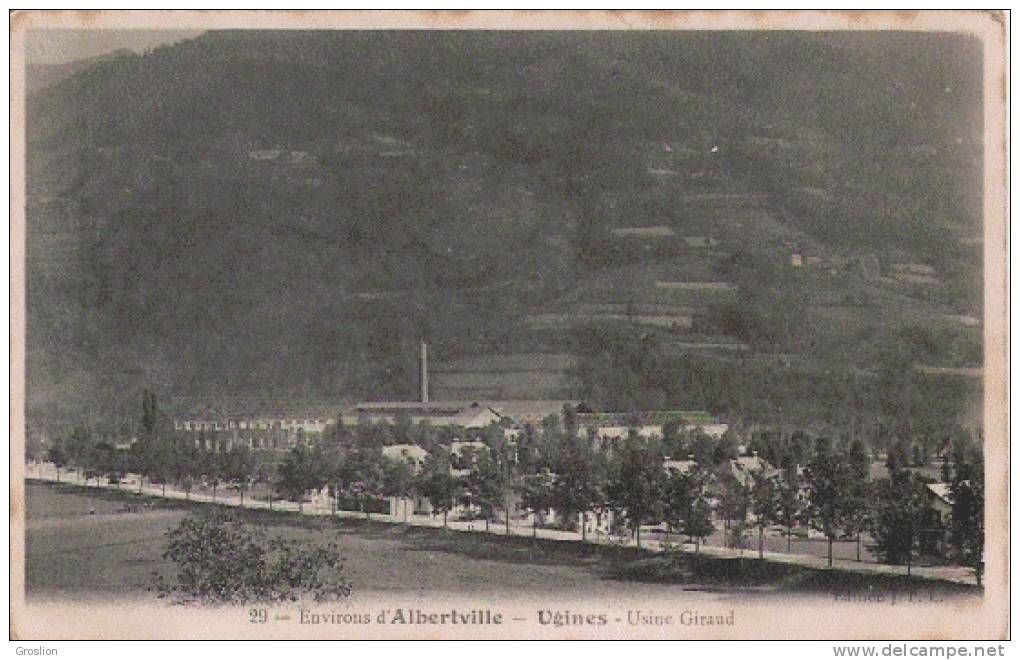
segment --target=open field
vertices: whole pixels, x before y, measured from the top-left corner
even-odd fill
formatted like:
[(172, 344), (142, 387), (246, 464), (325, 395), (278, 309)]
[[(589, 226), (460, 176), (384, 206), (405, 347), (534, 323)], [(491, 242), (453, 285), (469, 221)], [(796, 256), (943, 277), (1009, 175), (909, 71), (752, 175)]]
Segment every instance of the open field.
[[(948, 594), (977, 594), (979, 590), (965, 585), (891, 575), (872, 575), (743, 558), (682, 554), (667, 556), (630, 547), (599, 545), (520, 536), (509, 539), (501, 536), (372, 521), (296, 515), (292, 512), (241, 510), (234, 512), (250, 523), (268, 526), (270, 534), (311, 541), (337, 541), (357, 594), (448, 594), (469, 595), (580, 594), (584, 596), (683, 594), (687, 597), (723, 598), (801, 593), (834, 593), (851, 589), (926, 589)], [(211, 509), (213, 505), (193, 502), (168, 502), (123, 491), (102, 491), (61, 484), (26, 483), (26, 583), (29, 598), (155, 598), (148, 589), (153, 571), (168, 569), (161, 557), (164, 532), (191, 511)]]
[[(183, 508), (166, 506), (154, 500), (127, 497), (122, 494), (94, 494), (80, 488), (58, 485), (53, 486), (28, 483), (26, 487), (26, 592), (28, 597), (74, 596), (127, 597), (146, 596), (152, 571), (162, 567), (163, 533), (187, 515)], [(128, 511), (128, 507), (139, 507), (136, 511)]]

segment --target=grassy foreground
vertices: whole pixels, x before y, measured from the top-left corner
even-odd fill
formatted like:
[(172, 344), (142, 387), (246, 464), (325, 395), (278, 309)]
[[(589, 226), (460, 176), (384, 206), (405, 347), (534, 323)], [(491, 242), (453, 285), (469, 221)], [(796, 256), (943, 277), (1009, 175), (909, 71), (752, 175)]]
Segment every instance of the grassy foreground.
[[(835, 594), (851, 591), (923, 591), (943, 596), (981, 593), (976, 587), (941, 581), (810, 568), (747, 558), (722, 558), (680, 554), (666, 556), (629, 547), (490, 535), (371, 521), (304, 516), (289, 512), (231, 509), (233, 513), (249, 523), (266, 527), (269, 534), (307, 541), (337, 541), (356, 593), (514, 595), (545, 594), (606, 596), (611, 594), (644, 595), (684, 592), (706, 595)], [(26, 486), (26, 584), (29, 597), (61, 597), (105, 594), (112, 598), (156, 598), (149, 590), (152, 571), (170, 569), (161, 558), (165, 532), (189, 513), (213, 509), (214, 504), (163, 500), (124, 491), (99, 490), (66, 484), (29, 482)]]

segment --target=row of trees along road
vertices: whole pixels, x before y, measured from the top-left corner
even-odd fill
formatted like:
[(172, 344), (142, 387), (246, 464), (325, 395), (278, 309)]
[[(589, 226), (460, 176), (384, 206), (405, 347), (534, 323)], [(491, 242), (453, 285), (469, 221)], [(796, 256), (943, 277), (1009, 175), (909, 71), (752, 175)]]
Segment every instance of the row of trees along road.
[[(509, 534), (509, 514), (516, 506), (533, 513), (533, 527), (553, 525), (586, 533), (591, 515), (599, 526), (611, 511), (615, 524), (628, 530), (640, 547), (642, 526), (665, 524), (668, 532), (686, 535), (696, 549), (722, 524), (726, 544), (741, 544), (756, 534), (759, 556), (763, 556), (766, 533), (771, 527), (784, 526), (790, 551), (795, 527), (810, 527), (822, 533), (828, 544), (828, 563), (832, 566), (834, 542), (857, 538), (859, 554), (861, 532), (870, 532), (881, 561), (910, 565), (928, 535), (943, 534), (951, 559), (980, 571), (983, 552), (983, 459), (980, 448), (964, 437), (955, 442), (942, 470), (952, 508), (945, 530), (933, 514), (926, 488), (900, 452), (889, 452), (888, 478), (869, 479), (871, 456), (860, 436), (835, 442), (817, 437), (810, 452), (802, 443), (777, 441), (764, 448), (776, 466), (759, 460), (749, 474), (732, 469), (736, 449), (732, 437), (717, 438), (670, 429), (667, 438), (641, 437), (633, 427), (624, 439), (601, 441), (592, 429), (579, 429), (575, 410), (570, 407), (545, 419), (538, 429), (529, 425), (512, 443), (499, 425), (492, 425), (476, 435), (485, 447), (466, 446), (455, 456), (447, 445), (436, 441), (420, 468), (383, 455), (383, 447), (430, 433), (430, 428), (413, 428), (407, 423), (331, 427), (315, 442), (301, 442), (284, 453), (210, 443), (189, 434), (175, 433), (158, 411), (154, 395), (145, 392), (137, 442), (126, 452), (94, 439), (86, 426), (79, 426), (49, 449), (48, 457), (60, 470), (71, 466), (86, 480), (106, 476), (117, 483), (129, 472), (140, 475), (139, 483), (177, 484), (189, 495), (196, 482), (212, 488), (214, 500), (218, 487), (226, 483), (242, 498), (256, 484), (267, 485), (270, 507), (275, 495), (303, 506), (309, 492), (327, 490), (334, 512), (344, 503), (354, 503), (368, 518), (383, 498), (427, 498), (446, 523), (449, 513), (460, 505), (489, 524), (502, 517)], [(687, 451), (693, 459), (664, 470), (666, 449), (674, 456)]]

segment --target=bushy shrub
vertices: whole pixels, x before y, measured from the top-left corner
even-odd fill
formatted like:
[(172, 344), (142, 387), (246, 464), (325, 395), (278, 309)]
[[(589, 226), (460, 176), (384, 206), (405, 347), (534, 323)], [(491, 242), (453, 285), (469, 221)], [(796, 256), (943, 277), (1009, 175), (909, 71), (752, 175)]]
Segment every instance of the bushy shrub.
[(162, 557), (176, 565), (176, 575), (155, 574), (156, 590), (161, 598), (172, 598), (179, 603), (228, 604), (292, 601), (309, 598), (319, 601), (339, 600), (351, 595), (351, 584), (344, 578), (342, 562), (336, 543), (312, 544), (279, 538), (267, 539), (263, 531), (246, 525), (237, 518), (221, 513), (189, 517), (167, 532), (168, 545)]

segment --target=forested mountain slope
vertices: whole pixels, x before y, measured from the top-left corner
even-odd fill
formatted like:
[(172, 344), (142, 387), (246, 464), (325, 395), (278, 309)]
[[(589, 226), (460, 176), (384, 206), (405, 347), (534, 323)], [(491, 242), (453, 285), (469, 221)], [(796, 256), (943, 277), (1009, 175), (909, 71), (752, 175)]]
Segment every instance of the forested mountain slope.
[[(28, 342), (29, 414), (38, 423), (134, 411), (141, 386), (187, 396), (270, 395), (334, 400), (414, 396), (417, 337), (430, 336), (438, 360), (485, 354), (584, 353), (575, 322), (628, 326), (668, 347), (724, 340), (748, 345), (755, 355), (832, 356), (871, 370), (883, 359), (871, 346), (894, 344), (920, 362), (968, 365), (980, 360), (980, 328), (962, 327), (951, 316), (979, 317), (981, 136), (980, 46), (952, 36), (896, 33), (881, 35), (667, 33), (265, 32), (215, 32), (141, 55), (121, 53), (35, 91), (28, 99)], [(661, 282), (713, 280), (734, 287), (728, 300), (678, 292)], [(788, 270), (793, 253), (836, 263), (827, 279)], [(935, 284), (900, 276), (897, 262), (931, 267)], [(651, 240), (619, 229), (666, 226)], [(597, 391), (581, 372), (570, 378), (582, 395)], [(837, 265), (875, 257), (878, 270)]]

